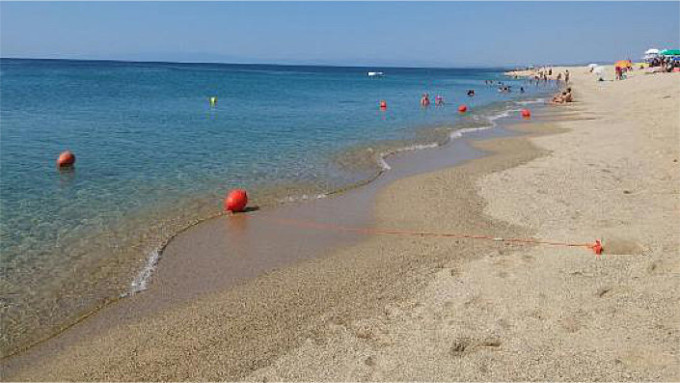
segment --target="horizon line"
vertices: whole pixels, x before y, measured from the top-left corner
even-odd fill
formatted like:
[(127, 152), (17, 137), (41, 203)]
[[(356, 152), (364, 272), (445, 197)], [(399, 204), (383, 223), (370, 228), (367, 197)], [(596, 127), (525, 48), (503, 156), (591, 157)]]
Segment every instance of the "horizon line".
[(513, 65), (512, 64), (491, 66), (475, 66), (471, 65), (453, 66), (422, 66), (400, 65), (389, 64), (385, 65), (356, 65), (334, 64), (305, 64), (253, 62), (220, 62), (214, 61), (210, 62), (190, 61), (143, 60), (127, 59), (108, 59), (86, 58), (57, 58), (35, 57), (6, 57), (0, 56), (1, 60), (24, 60), (57, 61), (90, 61), (120, 63), (175, 64), (210, 65), (235, 65), (268, 66), (295, 67), (320, 67), (343, 68), (361, 68), (365, 69), (376, 68), (415, 69), (514, 69), (519, 67), (540, 66), (573, 66), (588, 65), (585, 63), (559, 63), (547, 64)]

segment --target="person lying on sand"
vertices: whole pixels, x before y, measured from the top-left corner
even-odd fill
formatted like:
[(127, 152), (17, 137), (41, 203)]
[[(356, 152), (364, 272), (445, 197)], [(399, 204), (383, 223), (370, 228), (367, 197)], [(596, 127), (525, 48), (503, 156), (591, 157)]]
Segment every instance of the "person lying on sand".
[(552, 103), (557, 104), (569, 103), (573, 102), (573, 98), (571, 90), (571, 88), (567, 88), (567, 90), (562, 92), (562, 93), (557, 95), (553, 97), (552, 102)]
[(551, 102), (553, 103), (560, 104), (564, 103), (564, 97), (565, 97), (567, 92), (565, 91), (564, 91), (560, 94), (558, 94), (553, 97)]

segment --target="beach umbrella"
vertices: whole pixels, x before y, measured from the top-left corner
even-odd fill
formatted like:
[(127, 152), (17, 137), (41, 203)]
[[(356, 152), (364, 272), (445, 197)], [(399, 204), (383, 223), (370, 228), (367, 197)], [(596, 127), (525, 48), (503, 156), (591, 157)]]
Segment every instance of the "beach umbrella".
[(667, 56), (680, 56), (680, 49), (667, 49), (660, 52), (658, 52), (662, 55)]
[(593, 73), (596, 74), (600, 75), (603, 74), (604, 70), (604, 67), (602, 66), (598, 66), (594, 68)]
[(632, 67), (632, 62), (629, 60), (620, 60), (615, 63), (615, 67), (625, 68), (629, 68)]
[(592, 63), (587, 66), (590, 69), (596, 68), (598, 65), (599, 64)]
[(644, 60), (650, 60), (658, 57), (660, 52), (659, 49), (654, 48), (646, 50), (643, 57)]

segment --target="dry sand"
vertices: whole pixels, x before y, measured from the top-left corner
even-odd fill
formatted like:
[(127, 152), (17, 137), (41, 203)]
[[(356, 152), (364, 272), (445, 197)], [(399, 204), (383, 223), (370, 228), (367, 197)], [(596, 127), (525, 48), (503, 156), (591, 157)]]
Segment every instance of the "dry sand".
[(590, 242), (597, 238), (605, 239), (605, 252), (600, 259), (585, 248), (511, 245), (503, 242), (408, 237), (376, 236), (330, 254), (268, 273), (231, 289), (161, 311), (144, 322), (127, 323), (39, 357), (28, 354), (4, 362), (4, 380), (542, 380), (680, 380), (680, 257), (678, 233), (680, 226), (680, 114), (680, 74), (633, 76), (626, 81), (597, 83), (583, 68), (571, 68), (577, 103), (556, 110), (562, 122), (522, 124), (533, 136), (478, 141), (477, 145), (496, 154), (460, 166), (396, 181), (381, 190), (374, 210), (378, 227), (454, 232), (486, 233), (501, 237), (531, 237), (571, 242)]

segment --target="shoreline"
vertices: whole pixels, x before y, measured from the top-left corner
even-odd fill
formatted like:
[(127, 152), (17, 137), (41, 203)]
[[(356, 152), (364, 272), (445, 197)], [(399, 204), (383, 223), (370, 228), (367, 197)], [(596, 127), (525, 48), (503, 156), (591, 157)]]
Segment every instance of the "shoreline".
[[(462, 152), (462, 157), (454, 159), (452, 164), (434, 165), (435, 168), (444, 168), (457, 165), (460, 161), (472, 160), (483, 154), (471, 154), (470, 149), (461, 149), (468, 145), (468, 141), (479, 135), (488, 135), (491, 139), (499, 134), (506, 135), (510, 132), (503, 134), (504, 119), (514, 119), (510, 115), (515, 109), (506, 108), (502, 113), (484, 117), (488, 121), (488, 125), (478, 128), (453, 129), (448, 135), (448, 139), (442, 144), (420, 150), (409, 147), (379, 154), (382, 161), (397, 161), (396, 167), (407, 168), (395, 172), (391, 169), (383, 169), (375, 176), (368, 181), (349, 188), (343, 189), (327, 194), (324, 198), (331, 198), (348, 194), (370, 194), (390, 183), (402, 178), (414, 176), (408, 172), (416, 174), (429, 171), (420, 168), (408, 169), (414, 165), (410, 162), (414, 161), (413, 157), (428, 157), (432, 155), (439, 157), (435, 152), (439, 150), (457, 151), (452, 146), (457, 145)], [(55, 334), (23, 348), (3, 358), (4, 361), (20, 358), (27, 353), (31, 353), (34, 348), (38, 348), (67, 332), (72, 332), (74, 329), (100, 315), (108, 315), (103, 313), (120, 304), (126, 304), (125, 300), (137, 297), (138, 294), (128, 293), (109, 300), (104, 304), (80, 317), (76, 322), (64, 326), (60, 331)], [(177, 237), (200, 226), (202, 226), (229, 216), (222, 213), (205, 219), (184, 228), (166, 241), (160, 249), (153, 265), (147, 263), (147, 267), (154, 267), (153, 274), (160, 272), (156, 267), (166, 249)], [(287, 203), (282, 203), (272, 209), (265, 209), (265, 211), (295, 209), (301, 205), (313, 203), (320, 199), (312, 199), (306, 200), (302, 199)], [(324, 245), (325, 248), (336, 247), (345, 247), (351, 243), (344, 239), (332, 245)], [(529, 101), (530, 104), (537, 104), (540, 108), (544, 108), (540, 99)], [(361, 235), (356, 237), (355, 241), (364, 240)], [(140, 291), (141, 295), (147, 294), (147, 291)], [(373, 189), (373, 191), (361, 190), (367, 188)], [(425, 162), (434, 160), (425, 158)], [(363, 220), (368, 223), (367, 217)], [(385, 174), (390, 175), (385, 179)], [(500, 119), (500, 127), (497, 121)], [(111, 323), (106, 326), (114, 325)]]
[[(400, 178), (376, 191), (371, 227), (404, 230), (494, 234), (499, 237), (589, 241), (604, 236), (605, 254), (599, 259), (586, 249), (514, 245), (506, 242), (373, 236), (355, 242), (343, 237), (344, 246), (295, 263), (293, 267), (279, 267), (224, 290), (211, 292), (180, 303), (167, 296), (171, 305), (140, 322), (136, 312), (120, 312), (114, 326), (92, 321), (31, 352), (2, 362), (11, 379), (101, 380), (677, 380), (680, 352), (678, 277), (680, 270), (677, 235), (678, 213), (677, 139), (680, 120), (644, 112), (680, 106), (676, 78), (632, 78), (621, 83), (593, 84), (574, 67), (576, 103), (547, 111), (547, 123), (521, 124), (534, 134), (475, 141), (474, 146), (494, 153), (453, 166)], [(175, 259), (206, 264), (215, 281), (225, 276), (221, 268), (192, 258), (212, 253), (206, 260), (220, 263), (232, 241), (220, 242), (226, 227), (215, 225), (174, 244)], [(241, 237), (259, 223), (247, 216), (223, 222)], [(654, 91), (652, 99), (625, 96)], [(252, 263), (251, 251), (244, 252), (238, 259)], [(333, 222), (354, 218), (350, 213), (333, 218)]]
[[(131, 251), (118, 252), (113, 269), (120, 270), (126, 268), (134, 272), (125, 277), (120, 271), (111, 276), (123, 283), (112, 288), (110, 284), (100, 289), (108, 294), (94, 293), (87, 297), (90, 301), (86, 310), (79, 309), (76, 316), (73, 311), (69, 311), (65, 317), (70, 320), (55, 321), (49, 325), (54, 331), (38, 327), (35, 331), (42, 336), (31, 336), (20, 342), (7, 342), (11, 347), (3, 347), (3, 357), (8, 357), (28, 348), (33, 344), (41, 342), (54, 335), (92, 315), (114, 301), (143, 291), (160, 258), (163, 250), (174, 237), (196, 225), (223, 215), (220, 209), (205, 208), (205, 204), (217, 199), (201, 197), (196, 201), (204, 206), (198, 206), (199, 212), (194, 214), (187, 209), (196, 208), (197, 203), (190, 201), (183, 203), (178, 215), (167, 214), (162, 211), (149, 213), (160, 220), (160, 224), (148, 227), (141, 232), (140, 236), (145, 238), (143, 242), (136, 237), (129, 240), (132, 245), (127, 247), (143, 250), (141, 255)], [(391, 147), (396, 143), (385, 143), (378, 146), (389, 150), (372, 156), (377, 163), (373, 166), (377, 169), (371, 177), (322, 194), (311, 193), (306, 189), (313, 190), (311, 185), (304, 185), (298, 188), (290, 185), (275, 185), (264, 191), (265, 198), (260, 198), (256, 195), (255, 202), (263, 202), (262, 208), (274, 208), (294, 203), (302, 202), (320, 197), (324, 198), (351, 190), (373, 182), (385, 171), (385, 160), (397, 153), (409, 151), (418, 145), (418, 139), (414, 136), (412, 145), (405, 140), (406, 146)], [(85, 278), (72, 283), (71, 288), (83, 291), (94, 291), (97, 286), (95, 278)], [(514, 103), (514, 101), (505, 101), (490, 104), (480, 108), (479, 123), (486, 120), (485, 114), (491, 113), (504, 103)], [(110, 266), (104, 258), (83, 264), (82, 269), (105, 269)], [(459, 122), (443, 128), (427, 127), (433, 130), (439, 129), (454, 131)], [(76, 300), (78, 295), (67, 289), (65, 293), (72, 300)], [(144, 214), (138, 214), (134, 217), (135, 223), (144, 221)], [(124, 228), (119, 232), (114, 230), (117, 236), (128, 229)], [(445, 144), (451, 139), (449, 131)], [(40, 322), (46, 314), (37, 317)], [(441, 142), (436, 142), (436, 146), (442, 146)], [(433, 143), (424, 146), (435, 146)], [(106, 237), (99, 233), (98, 237)], [(296, 193), (291, 195), (289, 191)]]
[[(294, 198), (290, 196), (285, 198), (267, 199), (264, 205), (260, 206), (266, 210), (292, 206), (321, 198), (332, 197), (364, 187), (373, 183), (391, 169), (388, 163), (394, 158), (416, 151), (435, 149), (446, 147), (453, 141), (467, 134), (497, 128), (496, 120), (506, 118), (510, 112), (515, 111), (513, 105), (542, 104), (544, 99), (535, 95), (526, 99), (498, 102), (481, 107), (479, 113), (455, 123), (452, 127), (446, 127), (446, 140), (442, 142), (433, 142), (425, 144), (419, 144), (415, 138), (413, 145), (405, 141), (406, 146), (390, 147), (394, 144), (385, 144), (387, 151), (373, 155), (377, 170), (374, 175), (365, 180), (347, 185), (335, 190), (310, 197), (306, 193)], [(109, 305), (143, 292), (162, 261), (164, 250), (173, 239), (194, 227), (225, 216), (225, 212), (219, 212), (193, 220), (170, 235), (157, 247), (150, 250), (145, 254), (144, 262), (139, 262), (139, 270), (132, 278), (128, 288), (117, 296), (111, 296), (100, 299), (93, 305), (91, 310), (84, 311), (72, 320), (66, 321), (59, 325), (52, 333), (38, 339), (12, 347), (10, 352), (2, 357), (8, 358), (26, 351), (32, 347), (58, 335), (94, 315)], [(477, 128), (454, 128), (459, 125), (466, 126), (471, 124), (481, 125)], [(427, 127), (432, 130), (445, 128)]]
[[(50, 343), (56, 341), (56, 343), (64, 343), (60, 346), (56, 346), (60, 349), (64, 348), (64, 344), (78, 343), (79, 338), (81, 340), (85, 338), (89, 335), (95, 335), (97, 331), (119, 327), (131, 321), (134, 323), (135, 319), (131, 318), (130, 308), (119, 310), (115, 306), (126, 305), (140, 309), (150, 302), (129, 305), (127, 302), (122, 301), (115, 304), (107, 306), (88, 316), (93, 316), (86, 321), (75, 324), (65, 331), (43, 342), (41, 342), (30, 348), (13, 356), (3, 359), (3, 363), (18, 367), (25, 364), (20, 361), (22, 359), (34, 360), (36, 353), (38, 360), (46, 357), (45, 353), (50, 354), (49, 350), (53, 348)], [(327, 250), (322, 253), (333, 253), (341, 251), (345, 248), (350, 247), (361, 241), (370, 241), (373, 237), (357, 236), (354, 239), (342, 238), (339, 243), (335, 243), (333, 247), (326, 244), (322, 246), (333, 250)], [(353, 189), (345, 193), (366, 193), (366, 188), (369, 187), (376, 189), (386, 186), (384, 184), (388, 184), (396, 180), (386, 180), (382, 179), (383, 185), (379, 185), (376, 181), (362, 187)], [(261, 275), (252, 279), (248, 279), (229, 288), (233, 291), (239, 289), (243, 284), (247, 285), (251, 283), (255, 283), (258, 279), (265, 277), (270, 274), (278, 272), (278, 267)], [(406, 154), (406, 157), (411, 157), (419, 154), (432, 153), (433, 149), (415, 152), (399, 153), (392, 155), (393, 159), (398, 159), (401, 154)], [(309, 259), (300, 261), (294, 264), (313, 262), (318, 259), (328, 256), (328, 254), (315, 254)], [(446, 146), (456, 144), (463, 146), (469, 139), (458, 140), (452, 139)], [(129, 297), (126, 299), (137, 299), (147, 297), (152, 298), (148, 291), (142, 294)], [(75, 332), (80, 326), (91, 328), (82, 335), (75, 334)], [(203, 222), (203, 226), (211, 221), (216, 222), (227, 216), (219, 216)], [(417, 177), (417, 175), (402, 175), (395, 177), (397, 180), (405, 178)], [(450, 168), (464, 165), (443, 165), (444, 170)], [(279, 209), (284, 208), (288, 208), (298, 206), (294, 203), (287, 206), (280, 206)], [(411, 159), (405, 158), (400, 165), (405, 165), (404, 162), (411, 162)], [(193, 229), (202, 225), (195, 225), (182, 232)], [(473, 146), (477, 147), (479, 142), (486, 142), (484, 141), (474, 141)], [(178, 268), (175, 266), (167, 265), (167, 268)], [(419, 174), (420, 169), (416, 169), (414, 174)], [(59, 339), (65, 336), (69, 339), (63, 340)], [(99, 322), (94, 324), (88, 324), (92, 321)], [(487, 151), (483, 147), (484, 153), (492, 153)], [(113, 315), (105, 311), (114, 311)], [(306, 201), (305, 204), (309, 205), (311, 201)], [(170, 311), (166, 306), (163, 310)], [(490, 138), (492, 141), (500, 138)], [(475, 158), (470, 161), (475, 161), (480, 158)], [(444, 146), (434, 149), (435, 150), (443, 148)], [(394, 175), (394, 172), (389, 172), (390, 175)], [(161, 312), (156, 305), (155, 309)], [(493, 156), (493, 154), (488, 154), (488, 157)], [(172, 244), (170, 240), (167, 245)], [(477, 133), (471, 132), (474, 136)], [(217, 294), (214, 292), (208, 295)], [(487, 158), (487, 154), (485, 156), (481, 158)], [(162, 269), (156, 271), (160, 273)], [(7, 369), (12, 370), (11, 367)], [(495, 129), (493, 127), (489, 129)], [(176, 236), (172, 238), (178, 238)], [(108, 321), (106, 318), (108, 315)], [(173, 283), (177, 281), (176, 279)]]

